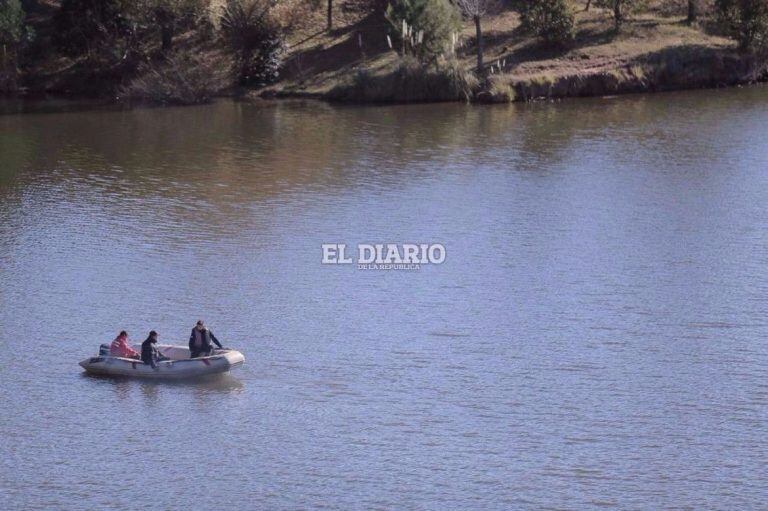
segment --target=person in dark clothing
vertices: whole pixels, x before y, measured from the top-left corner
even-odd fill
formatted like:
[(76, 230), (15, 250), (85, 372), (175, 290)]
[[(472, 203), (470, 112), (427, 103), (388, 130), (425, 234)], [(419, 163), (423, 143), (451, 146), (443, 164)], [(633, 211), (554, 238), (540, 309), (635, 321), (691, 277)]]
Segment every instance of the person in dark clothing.
[(149, 333), (148, 338), (141, 344), (141, 358), (144, 363), (152, 366), (153, 370), (157, 368), (156, 362), (169, 359), (162, 355), (156, 347), (158, 334), (154, 330)]
[(211, 341), (220, 348), (223, 348), (222, 344), (218, 341), (214, 335), (204, 324), (200, 319), (192, 330), (189, 341), (190, 358), (196, 358), (202, 356), (209, 356), (213, 349)]

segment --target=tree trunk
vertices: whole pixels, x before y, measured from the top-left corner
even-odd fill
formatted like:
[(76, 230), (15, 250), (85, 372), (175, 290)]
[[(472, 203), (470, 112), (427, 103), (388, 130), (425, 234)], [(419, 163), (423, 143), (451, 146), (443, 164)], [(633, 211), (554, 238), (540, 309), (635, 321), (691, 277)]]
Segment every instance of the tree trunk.
[(160, 28), (161, 42), (161, 49), (164, 54), (171, 50), (172, 46), (173, 30), (173, 17), (171, 13), (165, 9), (161, 8), (155, 11), (155, 18)]
[(697, 17), (696, 0), (688, 0), (688, 6), (687, 23), (692, 24), (696, 21)]
[(333, 13), (333, 0), (328, 0), (327, 7), (327, 29), (328, 31), (332, 30), (333, 26), (332, 11)]
[(475, 27), (476, 29), (477, 51), (477, 68), (478, 74), (482, 74), (484, 66), (483, 59), (483, 42), (481, 26), (481, 20), (480, 16), (474, 16)]
[(592, 0), (587, 0), (587, 5), (586, 3), (585, 11), (589, 11), (589, 10), (591, 3)]
[(165, 24), (161, 26), (161, 48), (163, 53), (169, 52), (172, 48), (173, 30), (171, 24)]
[(17, 67), (18, 61), (18, 45), (11, 45), (11, 49), (7, 48), (6, 44), (2, 44), (2, 56), (0, 59), (0, 93), (7, 92), (12, 92), (17, 90), (17, 85), (18, 71)]
[(617, 31), (620, 27), (623, 20), (621, 10), (621, 0), (614, 0), (614, 16), (615, 28)]

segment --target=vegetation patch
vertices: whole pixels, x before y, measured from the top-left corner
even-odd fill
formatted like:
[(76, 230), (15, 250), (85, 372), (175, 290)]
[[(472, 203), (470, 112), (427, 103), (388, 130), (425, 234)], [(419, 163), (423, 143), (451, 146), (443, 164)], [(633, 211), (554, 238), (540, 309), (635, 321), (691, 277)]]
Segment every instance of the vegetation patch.
[(377, 74), (363, 68), (356, 71), (351, 83), (341, 85), (328, 94), (331, 99), (358, 102), (395, 102), (399, 103), (453, 101), (469, 101), (479, 86), (479, 81), (472, 72), (465, 69), (455, 61), (448, 61), (432, 66), (426, 66), (413, 57), (403, 57), (392, 73)]
[(181, 53), (170, 56), (164, 61), (143, 65), (138, 75), (120, 91), (119, 96), (122, 100), (132, 102), (144, 102), (167, 105), (185, 105), (208, 103), (231, 83), (228, 77), (224, 60), (216, 60), (209, 58), (202, 58), (189, 53)]
[(570, 44), (573, 40), (575, 35), (575, 9), (569, 0), (531, 0), (520, 2), (520, 16), (522, 27), (531, 32), (550, 45), (563, 46)]

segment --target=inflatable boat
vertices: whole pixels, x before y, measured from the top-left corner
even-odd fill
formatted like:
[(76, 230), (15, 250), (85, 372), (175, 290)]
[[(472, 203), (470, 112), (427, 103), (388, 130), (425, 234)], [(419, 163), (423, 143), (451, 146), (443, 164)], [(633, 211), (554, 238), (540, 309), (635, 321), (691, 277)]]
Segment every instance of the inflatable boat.
[(84, 368), (86, 372), (99, 375), (124, 376), (164, 380), (188, 379), (224, 373), (243, 364), (244, 360), (243, 354), (238, 351), (229, 349), (215, 349), (211, 355), (192, 359), (188, 348), (183, 346), (161, 345), (156, 345), (159, 352), (169, 359), (157, 363), (156, 369), (136, 359), (117, 357), (109, 355), (109, 345), (103, 343), (98, 356), (88, 358), (80, 362), (80, 366)]

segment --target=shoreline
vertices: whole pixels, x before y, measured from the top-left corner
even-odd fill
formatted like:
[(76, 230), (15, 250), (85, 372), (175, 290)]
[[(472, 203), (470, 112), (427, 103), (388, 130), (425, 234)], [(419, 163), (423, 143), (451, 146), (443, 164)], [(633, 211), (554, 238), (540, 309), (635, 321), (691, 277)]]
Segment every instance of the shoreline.
[[(162, 104), (147, 102), (122, 103), (103, 96), (92, 96), (49, 91), (17, 94), (0, 94), (0, 102), (7, 104), (11, 102), (42, 104), (63, 102), (69, 107), (63, 111), (80, 111), (81, 109), (128, 110), (135, 108), (183, 108), (209, 105), (221, 100), (230, 100), (251, 103), (274, 104), (307, 101), (320, 102), (334, 105), (351, 107), (421, 105), (437, 105), (449, 103), (460, 103), (477, 106), (484, 105), (516, 104), (586, 99), (607, 98), (639, 94), (655, 95), (672, 92), (718, 90), (761, 86), (768, 83), (768, 75), (757, 80), (749, 80), (711, 85), (691, 86), (656, 86), (636, 87), (637, 83), (631, 83), (627, 86), (620, 85), (600, 92), (593, 88), (590, 93), (578, 94), (559, 94), (560, 87), (567, 86), (567, 81), (552, 86), (536, 96), (523, 99), (518, 97), (511, 101), (499, 101), (492, 98), (479, 97), (469, 101), (449, 100), (399, 101), (349, 101), (332, 98), (316, 93), (287, 92), (265, 96), (251, 93), (243, 94), (225, 94), (217, 96), (210, 102), (190, 105)], [(612, 79), (597, 74), (592, 83), (606, 83)], [(591, 83), (579, 77), (573, 79), (585, 84)], [(0, 110), (0, 115), (11, 113)], [(13, 113), (29, 113), (23, 111)], [(54, 109), (57, 113), (62, 110)]]
[[(340, 104), (358, 105), (419, 104), (462, 102), (477, 104), (519, 103), (560, 99), (590, 98), (630, 94), (651, 94), (675, 91), (730, 88), (757, 85), (768, 82), (768, 60), (762, 60), (750, 55), (742, 55), (732, 51), (700, 51), (695, 59), (650, 59), (642, 63), (629, 64), (616, 68), (600, 70), (590, 74), (576, 73), (553, 77), (542, 75), (516, 80), (500, 75), (491, 76), (491, 85), (473, 92), (473, 96), (465, 100), (430, 99), (369, 101), (339, 98), (333, 92), (327, 93), (296, 90), (252, 90), (242, 96), (248, 100), (266, 100), (312, 99)], [(511, 97), (493, 92), (499, 81), (511, 89)]]
[(590, 98), (631, 94), (653, 94), (678, 91), (710, 90), (760, 85), (768, 82), (768, 67), (747, 67), (742, 74), (736, 75), (701, 68), (697, 77), (692, 80), (684, 75), (669, 74), (662, 68), (639, 68), (635, 66), (628, 66), (623, 68), (586, 75), (566, 75), (552, 80), (535, 78), (510, 84), (515, 94), (512, 98), (495, 96), (492, 90), (480, 90), (467, 100), (426, 99), (414, 100), (347, 100), (323, 93), (303, 91), (262, 91), (254, 90), (242, 95), (223, 96), (250, 101), (314, 100), (347, 105), (389, 105), (454, 103), (487, 104), (520, 103), (552, 100)]
[[(321, 99), (344, 103), (423, 103), (453, 101), (485, 103), (521, 102), (574, 97), (595, 97), (618, 94), (700, 89), (753, 84), (768, 80), (768, 57), (738, 52), (736, 43), (713, 29), (710, 19), (694, 25), (686, 24), (683, 17), (652, 8), (626, 21), (620, 32), (615, 31), (605, 10), (579, 11), (576, 15), (578, 29), (573, 42), (565, 47), (553, 48), (522, 29), (519, 14), (509, 11), (487, 18), (483, 45), (485, 62), (482, 74), (475, 72), (474, 34), (471, 25), (465, 25), (462, 34), (465, 42), (442, 73), (423, 64), (419, 70), (384, 43), (385, 37), (375, 19), (362, 21), (354, 30), (345, 30), (333, 35), (318, 36), (293, 48), (280, 82), (248, 93), (253, 96)], [(447, 91), (445, 86), (458, 75), (471, 75), (462, 91)], [(365, 50), (357, 45), (360, 34), (373, 34), (365, 42)]]
[[(586, 75), (575, 74), (559, 77), (553, 80), (535, 78), (525, 81), (517, 81), (510, 85), (515, 94), (512, 98), (495, 96), (493, 92), (487, 89), (478, 90), (472, 97), (465, 100), (428, 99), (410, 100), (386, 100), (382, 101), (342, 99), (331, 94), (317, 92), (284, 90), (277, 91), (254, 89), (226, 93), (215, 96), (209, 104), (217, 100), (226, 99), (249, 102), (285, 102), (303, 100), (326, 102), (332, 104), (352, 106), (423, 105), (448, 103), (489, 104), (519, 103), (596, 98), (623, 95), (724, 89), (757, 86), (768, 83), (768, 62), (752, 66), (749, 60), (733, 60), (730, 64), (741, 68), (741, 74), (736, 75), (722, 72), (724, 68), (693, 70), (697, 74), (695, 80), (685, 74), (670, 74), (662, 68), (653, 68), (633, 66)], [(194, 106), (201, 106), (207, 103), (188, 105), (142, 102), (123, 102), (108, 95), (34, 90), (0, 94), (0, 100), (7, 102), (13, 101), (42, 103), (64, 101), (71, 105), (81, 103), (88, 107), (100, 106), (105, 108), (120, 107), (127, 109), (138, 107), (160, 108)]]
[[(418, 62), (413, 56), (402, 56), (388, 45), (389, 25), (381, 13), (359, 11), (341, 12), (336, 30), (317, 31), (319, 11), (291, 33), (277, 82), (264, 86), (243, 88), (230, 82), (218, 84), (204, 100), (166, 99), (152, 103), (118, 97), (126, 77), (107, 74), (97, 79), (87, 79), (94, 72), (81, 61), (61, 59), (55, 54), (40, 58), (18, 74), (19, 90), (0, 92), (0, 98), (96, 101), (128, 108), (134, 105), (178, 106), (226, 97), (243, 100), (309, 99), (341, 104), (396, 104), (458, 102), (481, 103), (503, 103), (742, 86), (768, 81), (768, 57), (738, 52), (736, 43), (713, 28), (711, 16), (696, 24), (688, 24), (679, 12), (668, 12), (661, 3), (651, 2), (648, 7), (625, 21), (620, 31), (614, 29), (609, 10), (595, 7), (575, 12), (576, 31), (572, 43), (555, 49), (522, 28), (519, 13), (510, 9), (485, 17), (483, 42), (485, 65), (476, 72), (476, 43), (473, 25), (466, 20), (460, 32), (461, 44), (440, 58), (440, 65)], [(179, 35), (179, 51), (196, 51), (208, 65), (226, 65), (219, 59), (222, 49), (214, 40), (201, 45)]]
[[(315, 100), (337, 104), (358, 105), (386, 105), (460, 102), (479, 104), (544, 101), (559, 99), (589, 98), (639, 93), (646, 94), (675, 91), (728, 88), (755, 85), (768, 82), (768, 59), (740, 53), (730, 48), (702, 47), (683, 50), (673, 47), (666, 51), (625, 62), (617, 66), (599, 67), (587, 72), (580, 69), (558, 74), (543, 72), (521, 76), (504, 73), (490, 75), (484, 84), (476, 87), (465, 98), (452, 98), (423, 96), (408, 98), (393, 97), (373, 99), (352, 95), (353, 84), (346, 81), (334, 88), (313, 90), (291, 86), (289, 82), (261, 88), (231, 88), (217, 95), (213, 99), (229, 98), (244, 101)], [(122, 105), (125, 109), (135, 106), (167, 107), (185, 105), (121, 101), (113, 94), (102, 94), (23, 88), (13, 92), (0, 93), (1, 100), (58, 101), (97, 103), (106, 107)], [(380, 74), (378, 78), (385, 79), (392, 75)]]

